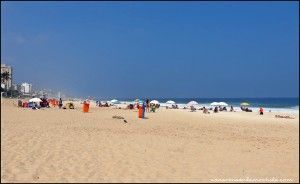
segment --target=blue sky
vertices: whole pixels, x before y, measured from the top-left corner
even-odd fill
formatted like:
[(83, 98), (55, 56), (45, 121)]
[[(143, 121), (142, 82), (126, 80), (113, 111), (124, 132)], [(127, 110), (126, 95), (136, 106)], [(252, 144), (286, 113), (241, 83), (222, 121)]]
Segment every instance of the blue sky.
[(79, 96), (94, 96), (107, 98), (136, 97), (297, 97), (299, 92), (299, 2), (293, 2), (1, 2), (1, 62), (13, 66), (14, 72), (14, 82), (18, 83), (27, 81), (40, 88), (50, 88), (70, 93)]

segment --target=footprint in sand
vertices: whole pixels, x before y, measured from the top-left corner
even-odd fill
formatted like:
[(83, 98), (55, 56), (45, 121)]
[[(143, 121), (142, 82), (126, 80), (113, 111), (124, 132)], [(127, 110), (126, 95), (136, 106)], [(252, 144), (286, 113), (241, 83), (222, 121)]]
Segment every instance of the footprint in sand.
[(35, 181), (39, 179), (39, 176), (37, 175), (33, 175), (33, 180), (35, 180)]

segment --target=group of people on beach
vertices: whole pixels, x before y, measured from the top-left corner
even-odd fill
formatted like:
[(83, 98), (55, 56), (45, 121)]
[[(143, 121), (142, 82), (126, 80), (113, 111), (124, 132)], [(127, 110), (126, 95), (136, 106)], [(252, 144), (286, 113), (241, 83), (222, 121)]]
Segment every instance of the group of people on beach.
[(166, 106), (166, 109), (179, 109), (178, 105), (177, 104), (173, 104), (170, 106)]
[(252, 112), (252, 110), (247, 107), (241, 106), (241, 110), (247, 112)]
[[(204, 115), (205, 114), (209, 114), (210, 113), (209, 110), (213, 110), (214, 113), (218, 113), (220, 111), (227, 111), (227, 109), (224, 105), (224, 107), (220, 106), (219, 107), (215, 106), (214, 108), (208, 108), (204, 107), (199, 109), (199, 110), (203, 110)], [(252, 110), (246, 107), (245, 109), (245, 107), (241, 107), (242, 111), (248, 112), (252, 112)], [(265, 110), (261, 107), (260, 106), (259, 113), (261, 115), (263, 115), (264, 111)], [(229, 111), (232, 112), (236, 112), (233, 107), (234, 106), (231, 106)], [(196, 111), (196, 108), (193, 106), (191, 106), (191, 110), (192, 112)]]
[(32, 102), (23, 101), (20, 99), (18, 99), (18, 107), (23, 107), (30, 108), (34, 110), (37, 110), (43, 108), (50, 108), (50, 103), (54, 108), (56, 105), (60, 108), (58, 109), (74, 109), (74, 104), (70, 102), (66, 103), (64, 107), (63, 105), (63, 101), (61, 97), (59, 100), (53, 99), (48, 99), (45, 97), (41, 97), (43, 98), (37, 98), (41, 100), (34, 101), (30, 101)]
[[(33, 109), (34, 110), (46, 107), (47, 108), (51, 107), (50, 106), (50, 102), (54, 99), (48, 99), (44, 97), (45, 98), (39, 98), (42, 100), (39, 102), (23, 102), (23, 101), (19, 99), (18, 102), (18, 107), (28, 107)], [(161, 104), (151, 104), (149, 99), (148, 99), (141, 104), (137, 103), (129, 104), (126, 109), (138, 109), (142, 108), (145, 112), (155, 112), (158, 107), (159, 109), (160, 105)], [(224, 107), (220, 106), (217, 106), (213, 108), (209, 108), (203, 107), (198, 110), (202, 110), (204, 114), (210, 114), (209, 110), (211, 110), (215, 113), (217, 113), (220, 111), (227, 111), (227, 109), (224, 105)], [(73, 103), (66, 103), (67, 108), (63, 106), (63, 101), (61, 97), (55, 104), (61, 109), (61, 108), (65, 109), (69, 108), (70, 109), (74, 109), (74, 107)], [(96, 101), (96, 106), (103, 107), (107, 107), (112, 106), (106, 102), (104, 104), (100, 101)], [(275, 115), (276, 118), (281, 118), (294, 119), (294, 118), (287, 115), (283, 116), (284, 115)], [(241, 110), (247, 112), (252, 112), (252, 110), (247, 107), (245, 107), (241, 106)], [(170, 107), (166, 106), (167, 109), (178, 109), (178, 105), (176, 104), (172, 104), (172, 107)], [(261, 106), (258, 111), (260, 115), (264, 115), (264, 110)], [(232, 112), (236, 112), (233, 107), (234, 106), (231, 106), (229, 111)], [(196, 111), (196, 108), (193, 106), (191, 106), (191, 112)]]
[[(224, 105), (224, 107), (221, 106), (217, 107), (217, 106), (213, 108), (212, 107), (210, 108), (203, 107), (198, 110), (203, 110), (204, 115), (205, 114), (209, 114), (210, 113), (209, 110), (213, 110), (214, 113), (218, 113), (220, 111), (227, 111), (227, 109)], [(196, 111), (196, 108), (193, 106), (191, 106), (191, 110), (192, 112)], [(234, 111), (233, 106), (230, 107), (230, 112), (235, 112), (235, 109)]]
[(31, 102), (23, 101), (20, 99), (18, 99), (18, 107), (22, 107), (31, 108), (34, 110), (36, 110), (42, 108), (48, 108), (50, 107), (47, 98), (44, 97), (39, 99), (42, 101), (38, 102)]
[(160, 107), (160, 105), (158, 104), (151, 104), (149, 99), (148, 99), (141, 104), (137, 103), (139, 102), (131, 103), (129, 105), (128, 104), (126, 108), (129, 109), (138, 109), (140, 108), (145, 109), (146, 112), (156, 112), (154, 111)]
[[(227, 109), (224, 105), (224, 107), (219, 106), (218, 108), (217, 105), (214, 109), (214, 112), (217, 113), (219, 111), (227, 111)], [(233, 106), (231, 106), (230, 111), (230, 112), (234, 112)]]
[(109, 104), (107, 102), (103, 103), (100, 101), (96, 101), (96, 106), (101, 107), (109, 107)]
[(130, 109), (132, 110), (133, 109), (139, 109), (140, 107), (141, 106), (137, 103), (133, 104), (135, 103), (132, 103), (126, 106), (128, 107), (125, 108)]
[(147, 111), (148, 112), (156, 112), (154, 111), (160, 107), (160, 104), (154, 104), (150, 103), (150, 101), (148, 98), (145, 103)]

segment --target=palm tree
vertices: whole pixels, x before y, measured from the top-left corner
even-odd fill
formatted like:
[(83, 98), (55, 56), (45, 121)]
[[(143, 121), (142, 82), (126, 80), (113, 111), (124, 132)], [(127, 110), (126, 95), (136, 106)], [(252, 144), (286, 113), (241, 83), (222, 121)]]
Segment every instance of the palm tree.
[(9, 72), (8, 71), (4, 71), (6, 72), (1, 73), (1, 83), (5, 83), (5, 88), (7, 91), (7, 83), (8, 81), (11, 77)]

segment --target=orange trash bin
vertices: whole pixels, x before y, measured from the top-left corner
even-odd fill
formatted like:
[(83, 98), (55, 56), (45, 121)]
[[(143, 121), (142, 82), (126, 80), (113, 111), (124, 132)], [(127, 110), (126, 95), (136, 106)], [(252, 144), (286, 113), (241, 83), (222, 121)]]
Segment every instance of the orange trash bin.
[(83, 112), (85, 113), (89, 111), (89, 103), (83, 103)]
[(138, 116), (139, 118), (143, 118), (143, 109), (140, 105), (138, 112)]

